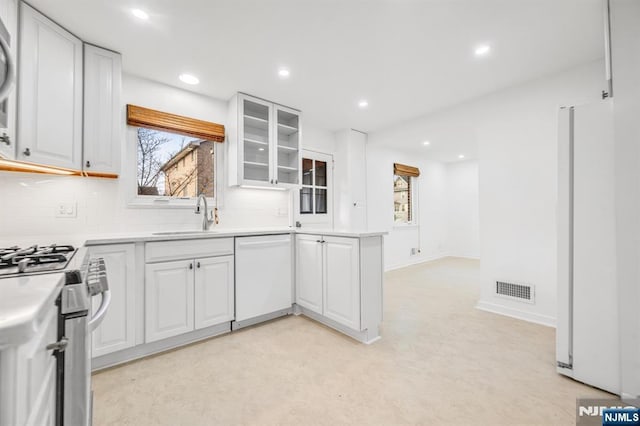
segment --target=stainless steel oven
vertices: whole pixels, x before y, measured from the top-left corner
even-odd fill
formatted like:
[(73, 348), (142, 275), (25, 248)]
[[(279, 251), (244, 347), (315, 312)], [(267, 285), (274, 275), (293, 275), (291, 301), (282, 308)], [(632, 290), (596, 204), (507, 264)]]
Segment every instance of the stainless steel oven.
[[(104, 260), (100, 258), (90, 259), (86, 255), (82, 256), (82, 265), (77, 269), (71, 269), (66, 272), (65, 284), (58, 301), (59, 311), (58, 341), (54, 345), (57, 362), (57, 402), (56, 406), (57, 420), (56, 424), (66, 426), (89, 426), (92, 422), (91, 373), (91, 333), (101, 322), (108, 309), (111, 299)], [(91, 298), (95, 296), (101, 296), (102, 300), (99, 308), (91, 315)], [(80, 248), (78, 255), (85, 250)]]
[[(55, 418), (57, 426), (87, 426), (91, 424), (92, 415), (91, 382), (91, 332), (100, 324), (110, 305), (111, 295), (109, 290), (105, 263), (102, 258), (90, 258), (87, 248), (83, 247), (77, 249), (70, 245), (51, 244), (46, 246), (33, 245), (25, 248), (15, 246), (0, 248), (0, 278), (24, 277), (57, 273), (55, 280), (59, 280), (59, 273), (64, 272), (63, 286), (56, 298), (57, 313), (55, 317), (57, 333), (57, 339), (46, 346), (46, 350), (51, 350), (56, 359)], [(92, 297), (101, 297), (100, 307), (91, 313)]]

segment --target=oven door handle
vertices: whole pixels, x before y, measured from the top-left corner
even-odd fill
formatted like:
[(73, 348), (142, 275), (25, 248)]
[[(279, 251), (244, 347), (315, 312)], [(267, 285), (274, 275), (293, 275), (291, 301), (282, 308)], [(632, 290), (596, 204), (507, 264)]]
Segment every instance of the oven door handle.
[(88, 324), (90, 332), (94, 331), (100, 324), (102, 322), (111, 302), (111, 295), (110, 290), (107, 290), (102, 293), (102, 300), (100, 306), (94, 316), (90, 320)]
[(5, 79), (0, 88), (0, 102), (4, 101), (8, 96), (12, 88), (12, 86), (15, 80), (15, 64), (11, 54), (10, 48), (7, 42), (4, 38), (0, 37), (0, 47), (4, 54), (6, 62), (6, 74)]

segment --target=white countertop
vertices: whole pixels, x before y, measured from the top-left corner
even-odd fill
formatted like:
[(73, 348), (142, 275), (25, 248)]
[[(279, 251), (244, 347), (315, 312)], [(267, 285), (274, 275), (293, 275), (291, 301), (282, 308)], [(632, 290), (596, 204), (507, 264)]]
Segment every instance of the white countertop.
[[(34, 336), (40, 326), (41, 316), (47, 313), (47, 306), (52, 306), (60, 292), (64, 283), (64, 273), (59, 273), (45, 274), (6, 278), (0, 278), (0, 348), (24, 343)], [(305, 234), (359, 238), (381, 236), (388, 233), (380, 231), (350, 231), (304, 228), (254, 228), (232, 229), (216, 229), (206, 232), (179, 230), (180, 234), (168, 235), (159, 235), (155, 232), (110, 233), (104, 234), (76, 236), (70, 241), (70, 237), (57, 239), (66, 243), (72, 243), (78, 246), (83, 244), (89, 246), (93, 245), (194, 239), (285, 234)], [(11, 244), (20, 244), (23, 242), (16, 241)], [(173, 232), (164, 230), (158, 232)]]
[(13, 345), (18, 345), (27, 341), (33, 337), (39, 328), (42, 317), (48, 311), (48, 307), (53, 306), (64, 284), (64, 273), (53, 273), (0, 279), (0, 349)]
[[(186, 230), (130, 233), (115, 233), (91, 235), (86, 235), (85, 246), (109, 244), (132, 243), (138, 242), (163, 241), (210, 238), (237, 237), (242, 236), (273, 235), (286, 233), (297, 234), (307, 234), (331, 236), (339, 236), (357, 238), (380, 236), (387, 234), (387, 232), (381, 231), (351, 231), (320, 229), (301, 228), (252, 228), (230, 229), (213, 229), (209, 231)], [(159, 235), (158, 232), (176, 232), (176, 234), (166, 234)]]

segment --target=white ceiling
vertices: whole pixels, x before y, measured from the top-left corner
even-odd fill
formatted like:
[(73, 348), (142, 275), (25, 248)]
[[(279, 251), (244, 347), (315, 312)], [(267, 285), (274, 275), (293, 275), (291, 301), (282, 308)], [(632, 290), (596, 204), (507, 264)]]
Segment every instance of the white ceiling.
[[(243, 91), (301, 109), (309, 122), (332, 130), (349, 127), (365, 131), (377, 130), (487, 93), (602, 57), (601, 0), (211, 0), (29, 0), (33, 5), (85, 40), (122, 52), (125, 71), (165, 83), (194, 90), (177, 79), (179, 73), (188, 72), (197, 75), (201, 82), (195, 91), (228, 100), (235, 91)], [(489, 43), (493, 50), (486, 58), (476, 58), (472, 51), (480, 43)], [(130, 14), (131, 7), (148, 11), (150, 19), (143, 23)], [(291, 69), (291, 78), (282, 81), (276, 74), (280, 65)], [(369, 101), (368, 109), (360, 110), (356, 104), (363, 97)]]

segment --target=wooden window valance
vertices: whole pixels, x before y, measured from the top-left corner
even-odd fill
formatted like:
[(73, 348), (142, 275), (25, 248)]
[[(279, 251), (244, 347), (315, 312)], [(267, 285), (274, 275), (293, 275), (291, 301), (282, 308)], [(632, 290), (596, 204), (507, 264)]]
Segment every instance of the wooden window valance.
[(411, 166), (401, 164), (397, 163), (394, 163), (394, 174), (397, 175), (409, 176), (413, 177), (417, 177), (420, 175), (420, 171), (418, 168)]
[(134, 105), (127, 104), (127, 125), (149, 128), (156, 130), (165, 131), (201, 139), (217, 142), (224, 142), (225, 136), (225, 130), (224, 125), (214, 123), (150, 109)]

